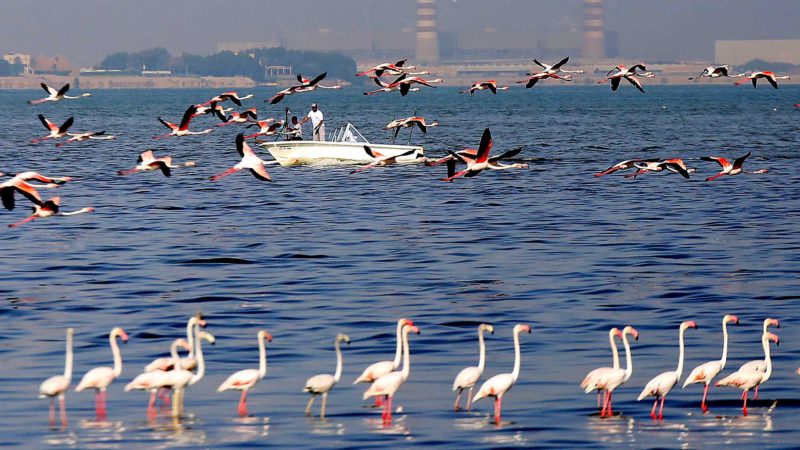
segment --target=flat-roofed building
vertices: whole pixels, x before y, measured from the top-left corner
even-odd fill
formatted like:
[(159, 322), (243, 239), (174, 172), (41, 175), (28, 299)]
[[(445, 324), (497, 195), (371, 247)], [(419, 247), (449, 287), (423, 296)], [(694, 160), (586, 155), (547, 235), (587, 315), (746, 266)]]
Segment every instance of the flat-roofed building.
[(753, 60), (758, 59), (770, 62), (775, 62), (788, 63), (796, 65), (800, 65), (800, 40), (719, 40), (715, 42), (715, 63), (722, 64), (741, 65)]

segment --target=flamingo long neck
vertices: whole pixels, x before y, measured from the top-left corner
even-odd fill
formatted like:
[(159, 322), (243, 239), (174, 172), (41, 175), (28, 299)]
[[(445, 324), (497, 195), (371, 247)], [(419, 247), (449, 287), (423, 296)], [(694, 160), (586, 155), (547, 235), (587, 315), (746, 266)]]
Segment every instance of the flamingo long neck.
[(402, 334), (403, 358), (403, 367), (401, 375), (403, 381), (407, 380), (410, 373), (410, 357), (408, 343), (408, 335), (410, 331), (410, 327), (406, 327)]
[(393, 361), (393, 370), (396, 370), (400, 366), (403, 346), (402, 345), (402, 329), (403, 327), (401, 323), (398, 323), (397, 327), (396, 336), (396, 350), (395, 357)]
[[(197, 361), (197, 373), (192, 376), (188, 384), (191, 385), (195, 384), (198, 381), (204, 376), (205, 369), (205, 365), (202, 350), (202, 339), (199, 334), (199, 330), (195, 333), (196, 347), (196, 353), (195, 357)], [(176, 368), (180, 368), (179, 364)]]
[(762, 383), (770, 378), (772, 371), (772, 366), (769, 339), (765, 334), (762, 338), (762, 344), (765, 356), (766, 366), (766, 370), (762, 378)]
[(478, 333), (479, 339), (479, 360), (478, 367), (479, 375), (483, 373), (485, 365), (485, 349), (484, 334), (484, 330), (481, 328)]
[(178, 345), (181, 344), (177, 341), (176, 341), (171, 344), (170, 349), (170, 353), (172, 360), (173, 367), (177, 369), (182, 367), (180, 357), (178, 353)]
[(114, 365), (113, 371), (115, 378), (120, 376), (122, 372), (122, 363), (121, 354), (117, 342), (116, 343), (117, 334), (112, 333), (109, 337), (110, 347), (111, 345), (112, 350)]
[(197, 317), (191, 317), (186, 326), (187, 340), (190, 348), (188, 357), (193, 358), (195, 353), (194, 336), (195, 332), (194, 328), (197, 323)]
[(64, 374), (64, 378), (69, 382), (71, 379), (73, 367), (73, 331), (70, 327), (67, 332), (66, 353), (66, 358)]
[(624, 378), (626, 382), (632, 374), (633, 369), (632, 362), (632, 357), (629, 343), (627, 337), (627, 333), (623, 333), (623, 344), (625, 349), (626, 355), (626, 368)]
[(676, 371), (677, 375), (677, 379), (680, 380), (683, 371), (684, 361), (684, 338), (685, 328), (681, 328), (679, 335), (679, 358), (678, 365)]
[(520, 347), (519, 336), (519, 331), (514, 334), (514, 340), (515, 358), (514, 367), (511, 375), (514, 382), (517, 380), (519, 374), (521, 361)]
[(725, 368), (726, 362), (727, 362), (728, 342), (727, 321), (723, 321), (723, 347), (722, 356), (720, 362), (720, 371)]
[(266, 347), (265, 341), (265, 337), (263, 333), (259, 333), (258, 339), (259, 345), (259, 379), (264, 378), (267, 372)]
[(609, 334), (609, 340), (612, 352), (613, 368), (618, 369), (620, 365), (618, 350), (615, 340), (615, 334), (612, 330)]
[(343, 360), (341, 351), (340, 346), (340, 342), (338, 338), (335, 343), (335, 348), (337, 361), (336, 368), (334, 376), (334, 383), (338, 383), (342, 372)]

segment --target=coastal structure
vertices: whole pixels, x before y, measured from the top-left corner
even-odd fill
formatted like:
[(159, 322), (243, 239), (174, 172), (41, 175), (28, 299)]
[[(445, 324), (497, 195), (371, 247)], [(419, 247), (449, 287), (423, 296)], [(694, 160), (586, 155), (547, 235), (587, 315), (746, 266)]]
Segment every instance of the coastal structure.
[(753, 60), (758, 59), (770, 62), (788, 63), (795, 65), (800, 65), (800, 40), (796, 39), (792, 40), (719, 40), (715, 41), (715, 63), (722, 64), (741, 65)]
[(422, 64), (436, 64), (439, 60), (439, 49), (438, 36), (436, 22), (436, 11), (435, 0), (417, 0), (416, 40), (416, 61)]
[(582, 55), (585, 60), (594, 61), (605, 59), (605, 52), (603, 10), (603, 0), (584, 0), (583, 39)]

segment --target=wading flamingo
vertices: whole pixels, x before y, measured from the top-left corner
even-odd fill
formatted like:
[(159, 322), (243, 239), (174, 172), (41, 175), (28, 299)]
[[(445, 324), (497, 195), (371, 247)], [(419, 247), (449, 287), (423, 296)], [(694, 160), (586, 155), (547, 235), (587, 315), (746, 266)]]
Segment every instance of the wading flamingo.
[(480, 379), (483, 373), (485, 365), (485, 351), (484, 332), (487, 331), (492, 334), (494, 333), (494, 326), (483, 323), (478, 326), (479, 354), (479, 361), (477, 366), (466, 367), (459, 372), (455, 378), (453, 385), (453, 391), (458, 391), (454, 404), (454, 410), (457, 411), (461, 410), (460, 401), (464, 389), (469, 389), (468, 392), (466, 409), (468, 412), (471, 408), (471, 404), (474, 387)]
[(69, 117), (60, 127), (48, 119), (43, 115), (39, 113), (38, 117), (50, 134), (44, 137), (32, 139), (30, 143), (37, 143), (44, 140), (61, 138), (67, 135), (67, 131), (74, 124), (74, 117)]
[(715, 156), (702, 157), (699, 159), (706, 161), (713, 161), (717, 163), (721, 166), (721, 172), (713, 176), (706, 178), (706, 181), (712, 181), (723, 176), (728, 175), (732, 176), (742, 174), (740, 173), (753, 174), (763, 174), (768, 173), (768, 169), (761, 169), (751, 172), (743, 170), (743, 165), (746, 159), (751, 156), (751, 152), (749, 150), (748, 153), (740, 157), (735, 159), (733, 163), (730, 163), (726, 158)]
[(238, 412), (239, 416), (243, 417), (247, 416), (247, 410), (246, 401), (248, 391), (259, 381), (264, 378), (267, 373), (267, 361), (265, 340), (271, 343), (272, 337), (266, 330), (260, 330), (257, 334), (259, 349), (259, 369), (246, 369), (236, 372), (231, 375), (218, 387), (217, 392), (223, 392), (229, 390), (238, 390), (242, 391), (238, 407)]
[(321, 374), (313, 376), (306, 381), (303, 391), (312, 394), (305, 410), (306, 416), (310, 416), (312, 407), (317, 395), (322, 395), (322, 401), (320, 413), (320, 418), (324, 418), (326, 409), (327, 397), (332, 388), (337, 384), (341, 376), (343, 361), (340, 345), (341, 342), (350, 343), (351, 341), (348, 335), (339, 333), (336, 337), (334, 344), (337, 361), (334, 375), (326, 374)]
[[(740, 366), (739, 371), (754, 371), (763, 373), (766, 372), (766, 359), (761, 359), (759, 360), (752, 360)], [(768, 332), (768, 328), (771, 326), (775, 326), (776, 328), (780, 328), (780, 323), (778, 319), (766, 318), (763, 323), (762, 335)], [(754, 399), (757, 400), (758, 398), (759, 386), (756, 386), (754, 392)]]
[(626, 369), (617, 368), (607, 371), (601, 379), (597, 382), (597, 387), (606, 391), (600, 417), (610, 417), (613, 415), (612, 404), (612, 396), (615, 389), (627, 382), (632, 374), (633, 369), (632, 360), (632, 355), (627, 337), (630, 333), (638, 342), (639, 333), (633, 326), (626, 326), (622, 332), (623, 345), (626, 352)]
[(493, 376), (484, 382), (472, 400), (473, 403), (485, 397), (494, 397), (494, 419), (496, 424), (500, 424), (501, 418), (502, 400), (504, 395), (513, 387), (519, 376), (521, 360), (519, 334), (523, 332), (531, 333), (531, 327), (526, 324), (516, 324), (512, 332), (514, 341), (515, 359), (513, 371), (510, 373), (504, 373)]
[[(197, 314), (189, 319), (186, 326), (186, 338), (189, 348), (189, 355), (180, 359), (180, 367), (187, 370), (192, 370), (196, 367), (197, 363), (195, 356), (195, 345), (194, 336), (199, 332), (198, 327), (207, 327), (207, 322), (203, 319), (202, 314)], [(157, 370), (167, 371), (174, 368), (174, 356), (162, 357), (155, 359), (144, 368), (145, 372), (149, 372)]]
[(160, 117), (158, 119), (162, 124), (171, 130), (171, 132), (167, 134), (154, 136), (153, 139), (159, 139), (174, 136), (203, 135), (212, 132), (213, 130), (209, 128), (204, 130), (195, 132), (188, 129), (191, 121), (197, 111), (197, 107), (195, 105), (191, 105), (185, 112), (179, 125), (166, 121)]
[(622, 331), (615, 327), (609, 330), (609, 341), (612, 352), (612, 367), (603, 367), (597, 368), (588, 373), (580, 385), (580, 388), (584, 390), (585, 393), (589, 393), (593, 391), (597, 391), (597, 405), (598, 411), (601, 407), (601, 393), (603, 388), (599, 386), (599, 382), (605, 377), (606, 373), (612, 370), (618, 370), (620, 364), (617, 345), (615, 341), (615, 337), (619, 337), (622, 338)]
[(772, 365), (770, 352), (769, 341), (772, 341), (779, 345), (779, 337), (773, 333), (767, 332), (762, 335), (762, 346), (765, 354), (766, 368), (766, 372), (744, 371), (738, 371), (718, 381), (715, 386), (726, 386), (735, 387), (743, 390), (742, 399), (743, 397), (743, 415), (748, 416), (747, 403), (747, 399), (749, 390), (761, 384), (770, 378), (772, 371)]
[(244, 169), (249, 169), (252, 174), (258, 179), (264, 181), (273, 181), (264, 166), (266, 162), (257, 156), (244, 138), (244, 134), (239, 133), (236, 138), (236, 149), (242, 158), (240, 162), (231, 168), (219, 174), (210, 177), (210, 181), (216, 181), (224, 177)]
[(60, 197), (56, 196), (39, 204), (34, 205), (32, 208), (33, 211), (31, 215), (24, 219), (7, 226), (14, 228), (39, 218), (44, 218), (54, 216), (69, 216), (92, 212), (94, 211), (94, 207), (85, 207), (72, 212), (60, 212)]
[(725, 315), (722, 320), (723, 338), (723, 347), (721, 359), (707, 362), (700, 365), (693, 369), (685, 381), (682, 388), (686, 388), (689, 384), (700, 383), (704, 383), (704, 390), (701, 404), (701, 408), (704, 414), (709, 410), (706, 402), (707, 398), (708, 389), (711, 382), (724, 368), (727, 360), (728, 346), (728, 336), (727, 323), (739, 324), (739, 319), (734, 315)]
[[(124, 387), (125, 393), (134, 390), (144, 390), (149, 391), (150, 395), (147, 411), (148, 417), (155, 417), (155, 404), (157, 392), (161, 389), (170, 387), (166, 384), (168, 380), (167, 370), (155, 369), (157, 370), (147, 371), (138, 375), (129, 383)], [(182, 361), (178, 354), (178, 347), (182, 348), (186, 350), (190, 350), (191, 346), (185, 339), (180, 338), (173, 341), (170, 347), (170, 351), (173, 361)]]
[[(372, 383), (377, 379), (393, 371), (397, 370), (401, 363), (402, 351), (402, 330), (404, 326), (413, 326), (414, 322), (409, 319), (402, 318), (398, 320), (396, 330), (396, 349), (395, 356), (393, 360), (380, 361), (367, 367), (358, 378), (354, 381), (353, 385), (363, 382)], [(380, 397), (376, 397), (375, 406), (381, 406), (382, 403)]]
[(39, 398), (50, 398), (49, 420), (51, 428), (55, 426), (55, 397), (57, 397), (59, 402), (60, 419), (63, 427), (68, 426), (65, 403), (65, 394), (68, 389), (71, 382), (73, 365), (73, 340), (74, 328), (67, 328), (66, 337), (66, 356), (64, 374), (51, 377), (44, 381), (39, 388)]
[[(678, 365), (675, 371), (664, 372), (658, 375), (649, 381), (636, 400), (640, 401), (650, 396), (656, 397), (650, 415), (653, 420), (663, 420), (663, 408), (665, 399), (668, 394), (680, 380), (683, 371), (684, 363), (684, 333), (689, 328), (697, 328), (695, 321), (683, 321), (679, 328), (679, 350)], [(658, 416), (655, 412), (660, 398), (660, 406)]]
[(403, 366), (402, 371), (393, 371), (376, 379), (363, 395), (363, 401), (371, 397), (384, 396), (384, 400), (382, 417), (384, 425), (390, 425), (392, 420), (392, 408), (393, 398), (396, 392), (408, 378), (410, 374), (410, 354), (408, 342), (408, 334), (412, 332), (420, 335), (420, 329), (412, 325), (406, 325), (402, 331), (403, 361)]
[(77, 99), (91, 96), (91, 93), (86, 93), (76, 96), (69, 96), (65, 95), (70, 88), (70, 83), (66, 84), (58, 90), (42, 82), (40, 85), (48, 94), (49, 96), (41, 99), (28, 101), (29, 106), (30, 105), (38, 104), (48, 102), (55, 102), (64, 99)]
[(106, 389), (113, 381), (121, 375), (122, 369), (122, 360), (119, 348), (117, 342), (117, 336), (125, 343), (128, 339), (128, 334), (120, 327), (114, 327), (109, 334), (109, 342), (113, 356), (113, 367), (97, 367), (92, 369), (84, 375), (74, 391), (79, 392), (88, 388), (95, 389), (95, 403), (97, 420), (105, 420), (106, 414)]
[(173, 390), (172, 411), (173, 417), (179, 417), (183, 413), (184, 405), (185, 389), (189, 386), (193, 385), (203, 378), (205, 371), (205, 364), (202, 351), (202, 341), (205, 340), (213, 345), (216, 340), (214, 335), (205, 331), (196, 330), (195, 340), (196, 344), (197, 374), (183, 368), (176, 368), (166, 373), (163, 387), (169, 387)]

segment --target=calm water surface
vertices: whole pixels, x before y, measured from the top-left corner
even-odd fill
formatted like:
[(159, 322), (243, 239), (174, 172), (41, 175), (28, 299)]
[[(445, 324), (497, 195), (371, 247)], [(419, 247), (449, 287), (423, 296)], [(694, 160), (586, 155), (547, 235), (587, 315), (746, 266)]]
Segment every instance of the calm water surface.
[[(276, 183), (261, 183), (245, 172), (212, 184), (207, 178), (239, 161), (233, 143), (237, 127), (226, 127), (206, 136), (153, 141), (149, 137), (164, 132), (156, 117), (178, 120), (187, 105), (212, 97), (213, 91), (98, 91), (87, 100), (29, 107), (24, 102), (43, 92), (0, 92), (0, 171), (34, 170), (79, 178), (59, 189), (65, 211), (94, 205), (96, 213), (39, 221), (0, 232), (0, 318), (0, 419), (0, 446), (35, 448), (286, 447), (374, 447), (378, 445), (475, 448), (494, 447), (726, 447), (734, 443), (792, 448), (800, 438), (797, 421), (800, 380), (793, 372), (800, 363), (800, 314), (797, 307), (800, 265), (800, 201), (798, 143), (800, 139), (800, 88), (736, 88), (723, 84), (715, 87), (649, 87), (646, 96), (627, 88), (613, 95), (607, 88), (574, 86), (515, 90), (470, 98), (444, 87), (405, 97), (385, 95), (364, 98), (360, 88), (292, 96), (278, 108), (262, 103), (275, 89), (256, 88), (260, 116), (283, 115), (283, 105), (303, 116), (313, 100), (321, 105), (329, 130), (350, 120), (375, 142), (387, 141), (381, 127), (392, 118), (418, 113), (443, 125), (412, 137), (432, 155), (477, 144), (483, 127), (492, 127), (495, 153), (520, 145), (531, 169), (485, 173), (476, 178), (443, 184), (444, 167), (386, 167), (349, 175), (352, 166), (269, 168)], [(687, 369), (721, 355), (720, 319), (724, 313), (737, 313), (742, 324), (732, 329), (728, 371), (761, 355), (760, 326), (765, 316), (780, 318), (781, 346), (774, 349), (774, 374), (746, 419), (740, 416), (739, 390), (711, 389), (711, 414), (699, 414), (700, 386), (677, 390), (668, 397), (665, 421), (653, 424), (648, 415), (651, 403), (634, 400), (649, 378), (676, 365), (678, 323), (692, 318), (700, 327), (687, 332)], [(218, 344), (206, 348), (207, 377), (186, 392), (187, 417), (177, 426), (166, 416), (150, 423), (145, 417), (146, 393), (124, 393), (121, 388), (153, 358), (166, 355), (170, 340), (183, 335), (186, 318), (202, 309)], [(46, 400), (36, 399), (40, 381), (63, 370), (64, 328), (75, 326), (75, 380), (90, 368), (112, 362), (106, 336), (113, 326), (123, 326), (132, 337), (122, 348), (125, 365), (122, 377), (109, 389), (109, 421), (94, 422), (92, 392), (68, 393), (69, 428), (49, 429)], [(471, 413), (452, 413), (451, 382), (458, 370), (477, 361), (476, 326), (485, 320), (498, 330), (488, 338), (487, 375), (512, 370), (511, 327), (521, 321), (532, 325), (533, 333), (522, 337), (522, 373), (504, 404), (504, 424), (489, 424), (490, 402), (478, 402)], [(412, 374), (395, 399), (400, 411), (392, 427), (381, 427), (379, 413), (360, 400), (364, 387), (350, 384), (367, 364), (393, 356), (395, 320), (412, 317), (423, 332), (411, 338)], [(642, 333), (633, 347), (635, 374), (614, 396), (621, 416), (603, 421), (593, 414), (595, 397), (581, 392), (577, 384), (590, 369), (609, 364), (607, 329), (630, 324)], [(333, 340), (338, 332), (349, 333), (343, 380), (330, 396), (326, 421), (304, 417), (304, 379), (334, 369)], [(214, 392), (231, 371), (257, 366), (256, 331), (271, 331), (268, 376), (250, 393), (251, 418), (235, 418), (237, 393)], [(699, 169), (689, 182), (673, 174), (650, 174), (633, 181), (615, 175), (595, 179), (591, 174), (623, 158), (678, 156)], [(59, 123), (74, 114), (74, 131), (105, 129), (119, 139), (56, 147), (27, 142), (45, 132), (35, 115), (41, 112)], [(198, 167), (174, 171), (169, 180), (155, 172), (120, 178), (115, 171), (133, 166), (139, 152), (151, 147), (180, 161), (195, 160)], [(691, 158), (712, 154), (734, 157), (749, 152), (748, 168), (769, 167), (769, 175), (744, 175), (703, 183), (718, 166)], [(1, 213), (5, 224), (20, 220), (27, 209)], [(204, 116), (196, 125), (214, 123)]]

